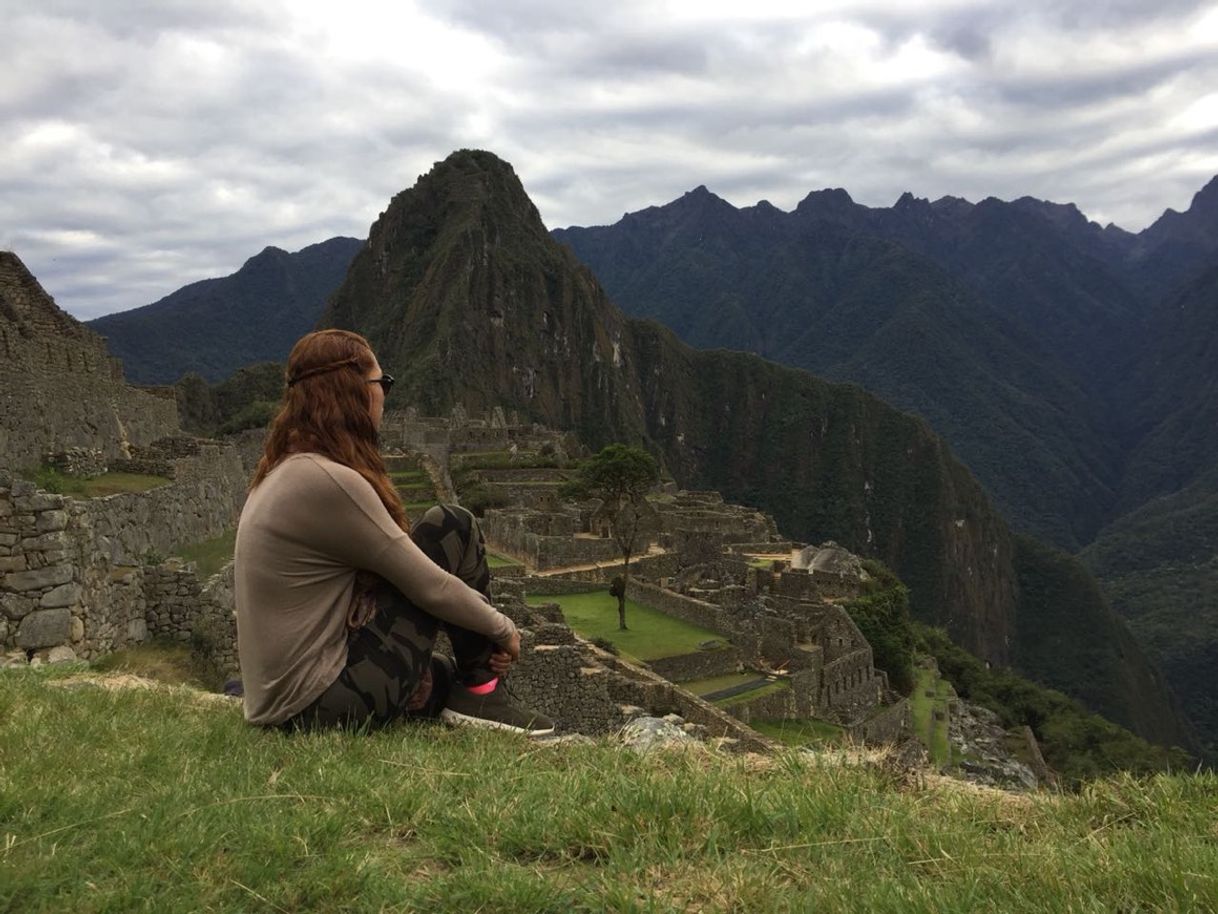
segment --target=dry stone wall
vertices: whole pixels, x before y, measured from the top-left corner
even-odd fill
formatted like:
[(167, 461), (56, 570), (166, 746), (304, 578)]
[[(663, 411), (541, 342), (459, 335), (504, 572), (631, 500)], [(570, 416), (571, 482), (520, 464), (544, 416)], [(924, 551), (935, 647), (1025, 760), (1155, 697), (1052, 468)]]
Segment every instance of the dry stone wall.
[(151, 551), (166, 557), (176, 547), (211, 538), (233, 527), (244, 501), (247, 476), (238, 450), (225, 444), (200, 444), (196, 456), (172, 460), (173, 483), (142, 492), (121, 494), (84, 501), (97, 548), (114, 565), (137, 564)]
[[(7, 471), (0, 471), (0, 651), (33, 654), (58, 649), (58, 659), (91, 658), (159, 636), (179, 637), (197, 623), (203, 628), (223, 628), (225, 611), (231, 616), (231, 597), (225, 610), (217, 609), (224, 597), (209, 595), (199, 583), (187, 584), (185, 569), (164, 570), (144, 564), (155, 553), (167, 554), (178, 546), (212, 537), (232, 526), (244, 498), (245, 475), (235, 449), (203, 444), (195, 456), (174, 460), (175, 481), (151, 490), (83, 501), (42, 491)], [(218, 663), (226, 661), (221, 650)]]

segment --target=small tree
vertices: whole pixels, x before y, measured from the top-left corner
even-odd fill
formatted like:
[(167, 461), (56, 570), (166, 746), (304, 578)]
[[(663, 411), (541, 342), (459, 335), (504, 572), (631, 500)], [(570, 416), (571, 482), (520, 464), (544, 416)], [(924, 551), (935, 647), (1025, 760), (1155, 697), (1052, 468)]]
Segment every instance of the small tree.
[(578, 467), (576, 476), (563, 488), (562, 495), (600, 498), (611, 525), (611, 536), (623, 555), (621, 586), (613, 588), (618, 600), (619, 628), (626, 631), (625, 596), (631, 557), (639, 547), (647, 513), (644, 499), (659, 480), (659, 468), (654, 458), (643, 449), (622, 444), (611, 444)]

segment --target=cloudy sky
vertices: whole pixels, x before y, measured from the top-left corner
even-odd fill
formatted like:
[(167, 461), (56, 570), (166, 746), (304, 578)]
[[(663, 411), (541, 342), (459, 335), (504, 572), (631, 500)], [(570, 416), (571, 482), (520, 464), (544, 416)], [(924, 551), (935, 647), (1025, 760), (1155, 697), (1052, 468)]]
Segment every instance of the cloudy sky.
[(196, 0), (1, 0), (0, 61), (0, 248), (15, 250), (62, 307), (83, 319), (152, 302), (192, 280), (229, 274), (269, 243), (290, 250), (339, 234), (363, 237), (390, 197), (457, 147), (489, 148), (513, 164), (550, 227), (611, 223), (627, 212), (668, 201), (700, 183), (739, 206), (765, 199), (788, 210), (812, 189), (842, 187), (868, 206), (890, 206), (899, 195), (1015, 198), (1026, 194), (1078, 205), (1090, 218), (1140, 231), (1169, 206), (1180, 210), (1218, 168), (1218, 0), (1002, 0), (998, 2), (872, 2), (492, 0), (395, 0), (388, 2)]

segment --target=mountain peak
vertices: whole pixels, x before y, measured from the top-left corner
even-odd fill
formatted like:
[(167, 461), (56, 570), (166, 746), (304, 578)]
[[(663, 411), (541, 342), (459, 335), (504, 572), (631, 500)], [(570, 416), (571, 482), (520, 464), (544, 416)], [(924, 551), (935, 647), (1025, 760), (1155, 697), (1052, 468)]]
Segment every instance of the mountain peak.
[(813, 216), (823, 218), (839, 218), (853, 213), (856, 205), (848, 192), (842, 188), (827, 188), (811, 192), (797, 205), (795, 213), (805, 216)]

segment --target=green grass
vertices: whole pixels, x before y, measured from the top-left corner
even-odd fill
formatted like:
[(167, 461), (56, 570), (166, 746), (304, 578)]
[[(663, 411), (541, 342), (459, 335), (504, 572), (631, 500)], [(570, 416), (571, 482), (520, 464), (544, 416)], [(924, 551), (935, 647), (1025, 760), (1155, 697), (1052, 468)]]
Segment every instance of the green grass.
[(778, 680), (758, 687), (752, 690), (725, 698), (717, 699), (712, 703), (727, 710), (738, 705), (746, 704), (758, 698), (777, 692), (790, 689), (790, 683), (786, 680)]
[(214, 538), (179, 548), (176, 554), (188, 561), (196, 562), (197, 573), (200, 578), (206, 578), (216, 573), (233, 558), (236, 532), (235, 528)]
[(422, 485), (431, 483), (430, 477), (423, 470), (399, 470), (397, 471), (389, 471), (388, 475), (395, 484), (402, 485), (410, 485), (415, 484)]
[(722, 637), (713, 632), (678, 620), (631, 600), (626, 601), (627, 632), (618, 628), (617, 600), (605, 591), (598, 592), (552, 596), (530, 596), (527, 601), (534, 604), (555, 602), (559, 604), (569, 626), (584, 638), (605, 638), (614, 644), (624, 656), (643, 661), (659, 659), (697, 651), (700, 643), (710, 640), (722, 641)]
[(154, 911), (158, 912), (415, 911), (599, 912), (604, 911), (894, 912), (1197, 911), (1218, 909), (1218, 779), (1212, 774), (1098, 781), (1077, 795), (1016, 797), (933, 782), (923, 785), (834, 753), (787, 752), (764, 761), (697, 750), (635, 754), (607, 743), (545, 747), (502, 734), (406, 725), (370, 735), (339, 733), (292, 735), (250, 729), (235, 704), (199, 701), (180, 689), (108, 691), (86, 684), (57, 688), (69, 673), (52, 669), (0, 673), (0, 910), (30, 912)]
[(746, 672), (744, 673), (734, 673), (685, 682), (681, 683), (681, 687), (700, 696), (755, 680), (760, 676), (756, 673)]
[(794, 720), (750, 721), (750, 727), (789, 746), (799, 746), (838, 743), (843, 740), (844, 732), (840, 726), (824, 721), (812, 719)]
[[(955, 695), (951, 685), (937, 676), (932, 669), (917, 668), (915, 678), (915, 687), (910, 698), (914, 732), (927, 747), (931, 758), (936, 765), (945, 766), (952, 763), (947, 720), (936, 721), (933, 716), (934, 710), (947, 710), (947, 702)], [(926, 695), (927, 690), (933, 692), (933, 697)]]
[(490, 568), (518, 567), (522, 564), (515, 560), (501, 556), (497, 554), (488, 552), (487, 555), (487, 561)]
[(169, 484), (173, 481), (166, 477), (144, 474), (112, 472), (88, 479), (64, 475), (53, 469), (44, 468), (25, 475), (40, 488), (52, 493), (82, 498), (93, 498), (125, 493), (141, 492)]

